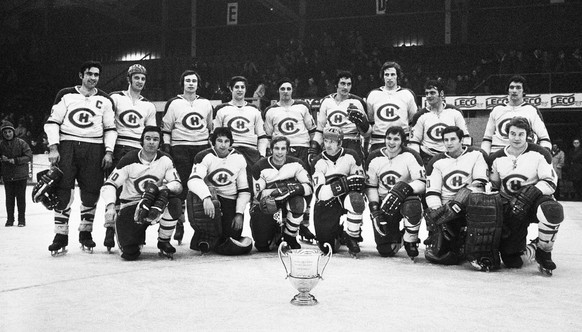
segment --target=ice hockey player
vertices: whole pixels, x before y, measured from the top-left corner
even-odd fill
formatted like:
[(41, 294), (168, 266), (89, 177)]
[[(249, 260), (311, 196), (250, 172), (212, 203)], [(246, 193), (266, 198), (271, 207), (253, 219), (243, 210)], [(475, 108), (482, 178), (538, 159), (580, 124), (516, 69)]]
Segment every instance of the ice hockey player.
[[(101, 196), (106, 207), (105, 220), (116, 225), (117, 240), (122, 253), (121, 257), (127, 260), (137, 260), (141, 253), (141, 248), (145, 241), (145, 232), (148, 227), (159, 222), (157, 247), (162, 255), (172, 258), (176, 250), (170, 243), (170, 239), (181, 211), (181, 203), (177, 196), (182, 190), (180, 179), (171, 159), (168, 155), (158, 150), (163, 139), (161, 130), (155, 126), (146, 126), (141, 136), (142, 150), (129, 152), (122, 158), (101, 189)], [(119, 215), (116, 210), (115, 205), (118, 188), (122, 188), (119, 199), (121, 203)]]
[(556, 187), (557, 177), (551, 164), (552, 158), (548, 150), (537, 145), (526, 142), (532, 131), (529, 121), (523, 117), (514, 117), (508, 124), (509, 146), (492, 154), (489, 159), (491, 170), (490, 180), (494, 188), (499, 189), (503, 199), (505, 215), (500, 245), (501, 258), (507, 268), (519, 268), (523, 266), (526, 249), (526, 240), (529, 224), (533, 222), (538, 222), (538, 237), (531, 243), (536, 244), (535, 259), (539, 266), (541, 272), (546, 275), (551, 276), (556, 266), (552, 259), (551, 254), (559, 227), (564, 218), (563, 207), (552, 196)]
[[(249, 253), (252, 248), (252, 239), (242, 236), (244, 220), (244, 211), (251, 197), (248, 185), (246, 170), (247, 165), (244, 156), (232, 147), (233, 137), (231, 130), (226, 127), (217, 127), (211, 136), (212, 147), (197, 154), (188, 183), (188, 187), (194, 197), (187, 199), (189, 220), (195, 231), (190, 245), (191, 249), (205, 252), (213, 249), (216, 253), (226, 255), (240, 255)], [(211, 192), (211, 187), (214, 194), (214, 198)]]
[[(118, 134), (113, 153), (113, 162), (112, 167), (109, 172), (116, 166), (121, 158), (128, 152), (141, 149), (140, 138), (144, 128), (148, 125), (152, 126), (156, 126), (156, 109), (153, 103), (144, 98), (141, 94), (146, 84), (147, 72), (146, 68), (139, 64), (133, 64), (128, 68), (127, 75), (128, 89), (123, 91), (117, 91), (110, 94), (111, 99), (113, 100), (115, 113), (115, 123)], [(115, 225), (111, 225), (105, 224), (106, 232), (104, 244), (109, 250), (115, 246)]]
[(80, 69), (79, 74), (82, 85), (63, 89), (57, 94), (51, 113), (44, 126), (47, 136), (49, 152), (48, 159), (52, 166), (57, 166), (63, 173), (62, 179), (56, 184), (55, 193), (58, 202), (54, 208), (55, 237), (48, 250), (55, 254), (68, 245), (69, 221), (75, 181), (79, 184), (81, 203), (80, 213), (81, 217), (79, 228), (79, 241), (83, 250), (92, 253), (95, 243), (92, 238), (93, 223), (100, 189), (104, 180), (104, 171), (110, 168), (113, 160), (112, 156), (117, 135), (114, 120), (113, 102), (107, 94), (96, 87), (100, 77), (102, 65), (98, 62), (90, 61), (83, 64)]
[[(425, 192), (425, 184), (426, 180), (425, 171), (420, 155), (416, 152), (406, 147), (406, 135), (404, 129), (399, 126), (393, 126), (386, 129), (385, 140), (385, 147), (371, 152), (366, 163), (366, 191), (369, 202), (371, 217), (374, 227), (375, 240), (379, 254), (384, 257), (393, 257), (399, 250), (403, 243), (408, 256), (412, 259), (418, 256), (418, 235), (422, 213), (422, 208), (419, 196)], [(405, 226), (401, 232), (400, 225), (402, 219)]]
[(278, 136), (273, 138), (270, 145), (273, 156), (263, 158), (253, 166), (253, 188), (255, 192), (254, 201), (250, 210), (251, 217), (250, 224), (255, 246), (258, 251), (269, 251), (275, 248), (279, 243), (282, 235), (285, 242), (293, 249), (301, 248), (296, 238), (300, 224), (307, 207), (305, 197), (312, 194), (311, 180), (305, 164), (301, 160), (287, 155), (291, 143), (286, 136)]
[[(484, 213), (480, 216), (468, 215), (467, 206), (473, 192), (483, 193), (488, 180), (488, 166), (486, 160), (486, 155), (482, 150), (470, 147), (463, 147), (462, 140), (465, 135), (462, 129), (456, 126), (447, 126), (442, 131), (442, 140), (447, 152), (438, 154), (430, 160), (426, 167), (427, 176), (426, 201), (428, 208), (425, 212), (425, 220), (430, 236), (423, 242), (427, 245), (425, 256), (428, 261), (435, 264), (452, 265), (462, 262), (466, 251), (472, 254), (476, 246), (487, 247), (488, 257), (478, 256), (473, 263), (480, 269), (487, 270), (499, 268), (499, 260), (498, 247), (501, 233), (502, 213), (500, 207), (498, 212), (496, 202), (501, 200), (493, 196), (480, 196), (477, 203), (488, 213)], [(465, 246), (465, 229), (470, 222), (469, 231), (479, 228), (478, 234), (484, 236), (484, 241)]]
[[(360, 251), (359, 244), (362, 240), (361, 233), (362, 217), (365, 207), (365, 203), (362, 191), (364, 187), (365, 179), (362, 162), (358, 154), (354, 150), (342, 148), (343, 134), (342, 129), (335, 127), (328, 127), (323, 130), (324, 151), (313, 160), (313, 178), (316, 201), (314, 208), (314, 224), (319, 246), (322, 251), (327, 252), (326, 242), (330, 244), (335, 253), (339, 248), (339, 244), (343, 241), (347, 246), (350, 254), (355, 257)], [(343, 225), (343, 232), (340, 223), (341, 216), (347, 213), (347, 217)]]

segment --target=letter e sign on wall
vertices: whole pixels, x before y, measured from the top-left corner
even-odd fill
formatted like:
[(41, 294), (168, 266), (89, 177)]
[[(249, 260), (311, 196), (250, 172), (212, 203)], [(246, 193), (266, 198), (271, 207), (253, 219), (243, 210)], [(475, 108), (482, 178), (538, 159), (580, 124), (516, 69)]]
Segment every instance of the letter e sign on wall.
[(238, 3), (234, 2), (235, 3), (228, 3), (227, 6), (227, 25), (237, 25), (238, 21)]

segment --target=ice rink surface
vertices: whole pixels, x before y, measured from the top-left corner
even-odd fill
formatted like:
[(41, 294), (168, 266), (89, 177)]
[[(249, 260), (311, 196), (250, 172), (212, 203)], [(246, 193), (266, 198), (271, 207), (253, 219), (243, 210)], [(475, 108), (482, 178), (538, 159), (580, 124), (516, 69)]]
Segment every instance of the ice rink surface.
[[(99, 204), (93, 235), (97, 245), (93, 254), (82, 252), (78, 245), (79, 197), (76, 193), (71, 220), (68, 253), (61, 257), (52, 257), (47, 249), (53, 238), (53, 215), (39, 204), (29, 201), (32, 188), (28, 186), (27, 227), (5, 227), (4, 188), (0, 188), (0, 315), (0, 331), (299, 331), (381, 331), (396, 330), (419, 331), (582, 331), (582, 202), (564, 202), (566, 218), (560, 229), (552, 256), (558, 267), (552, 278), (541, 276), (535, 263), (518, 270), (503, 270), (487, 273), (473, 271), (468, 264), (446, 267), (429, 264), (424, 258), (424, 244), (415, 264), (408, 258), (402, 248), (395, 258), (381, 258), (376, 252), (369, 218), (364, 221), (361, 259), (352, 259), (345, 248), (331, 258), (322, 280), (312, 292), (320, 303), (312, 307), (294, 307), (288, 302), (297, 292), (285, 278), (285, 271), (276, 253), (259, 253), (254, 250), (244, 257), (226, 257), (213, 254), (203, 255), (189, 249), (189, 241), (194, 231), (186, 224), (185, 242), (180, 246), (172, 241), (177, 250), (173, 261), (158, 256), (156, 247), (157, 225), (148, 229), (147, 242), (140, 261), (128, 262), (121, 260), (117, 247), (110, 255), (103, 246), (103, 206)], [(529, 238), (537, 237), (537, 225), (532, 224)], [(245, 221), (245, 234), (250, 233), (247, 214)], [(424, 240), (427, 232), (423, 223), (420, 237)], [(303, 244), (304, 248), (316, 247)]]

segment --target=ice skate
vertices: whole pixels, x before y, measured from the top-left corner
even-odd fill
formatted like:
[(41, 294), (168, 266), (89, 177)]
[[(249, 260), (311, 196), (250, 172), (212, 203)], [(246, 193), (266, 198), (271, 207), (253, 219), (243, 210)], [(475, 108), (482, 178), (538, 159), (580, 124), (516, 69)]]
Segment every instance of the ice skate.
[(357, 243), (360, 242), (361, 237), (352, 237), (345, 233), (344, 234), (344, 240), (348, 248), (348, 252), (352, 258), (358, 258), (358, 254), (360, 253), (360, 245)]
[(316, 239), (315, 235), (311, 232), (307, 226), (301, 225), (300, 225), (299, 229), (299, 233), (300, 239), (301, 241), (306, 243), (313, 244), (314, 240), (316, 240)]
[(66, 247), (68, 244), (68, 235), (60, 234), (55, 234), (55, 236), (51, 245), (49, 245), (48, 249), (53, 257), (61, 256), (67, 253), (67, 251)]
[(415, 259), (419, 254), (418, 247), (419, 240), (418, 240), (414, 242), (409, 242), (403, 241), (405, 250), (406, 250), (407, 254), (413, 262)]
[(297, 240), (295, 236), (287, 235), (289, 234), (284, 234), (283, 237), (283, 239), (291, 249), (301, 249), (301, 245), (297, 242)]
[(178, 245), (181, 245), (184, 234), (184, 226), (183, 221), (181, 216), (178, 220), (178, 221), (175, 228), (175, 232), (173, 238), (175, 240), (178, 242)]
[(544, 275), (550, 277), (553, 275), (553, 270), (557, 269), (556, 268), (556, 264), (552, 261), (551, 254), (551, 252), (547, 252), (538, 247), (536, 250), (535, 259), (536, 261), (539, 265), (539, 271)]
[(104, 246), (107, 247), (107, 250), (110, 254), (112, 248), (115, 247), (115, 229), (112, 227), (107, 227), (104, 241)]
[(79, 241), (81, 245), (81, 249), (85, 252), (87, 252), (91, 254), (93, 253), (93, 249), (96, 245), (92, 238), (91, 232), (87, 231), (80, 231), (79, 234)]
[(176, 249), (168, 242), (166, 242), (158, 241), (157, 247), (160, 249), (159, 256), (162, 257), (166, 257), (170, 259), (171, 260), (173, 260), (173, 255), (176, 251)]

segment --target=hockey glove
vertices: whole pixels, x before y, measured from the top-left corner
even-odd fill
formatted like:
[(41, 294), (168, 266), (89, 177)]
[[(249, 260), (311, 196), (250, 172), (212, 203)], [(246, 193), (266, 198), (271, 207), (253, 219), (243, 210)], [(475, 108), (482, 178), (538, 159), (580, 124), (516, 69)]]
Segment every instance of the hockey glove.
[(519, 220), (525, 219), (528, 214), (538, 198), (540, 198), (543, 194), (538, 188), (533, 185), (528, 185), (521, 188), (518, 193), (511, 198), (510, 203), (511, 209), (509, 214)]
[(159, 192), (155, 201), (151, 207), (147, 216), (145, 220), (148, 223), (153, 224), (157, 223), (161, 219), (162, 215), (168, 204), (169, 200), (169, 193), (170, 193), (168, 189), (163, 189), (159, 191)]
[(134, 216), (134, 221), (138, 224), (143, 224), (148, 216), (151, 207), (154, 203), (159, 192), (157, 185), (153, 182), (148, 182), (145, 187), (145, 189), (139, 202), (136, 208)]
[(407, 184), (401, 181), (395, 184), (390, 191), (383, 200), (381, 208), (386, 214), (390, 215), (394, 215), (398, 213), (403, 202), (409, 195), (413, 193), (413, 189)]
[(379, 203), (375, 202), (371, 202), (369, 205), (371, 216), (371, 220), (374, 227), (378, 234), (379, 234), (384, 237), (388, 234), (387, 233), (388, 224), (385, 217), (384, 212), (382, 212), (379, 208)]
[(285, 184), (273, 191), (270, 195), (272, 197), (277, 201), (282, 201), (295, 196), (301, 196), (305, 194), (304, 188), (302, 184), (298, 182), (290, 182)]
[(51, 167), (50, 169), (42, 171), (37, 174), (37, 183), (33, 189), (32, 196), (33, 202), (40, 202), (42, 196), (47, 196), (46, 193), (52, 193), (58, 182), (62, 179), (63, 175), (62, 171), (57, 167)]
[(308, 155), (312, 155), (315, 156), (321, 153), (322, 151), (322, 149), (320, 145), (317, 141), (312, 141), (314, 140), (310, 141), (310, 146), (308, 149)]
[(368, 131), (369, 127), (369, 122), (366, 115), (362, 112), (356, 107), (352, 104), (348, 107), (348, 119), (357, 126), (360, 131), (364, 132), (364, 133)]

